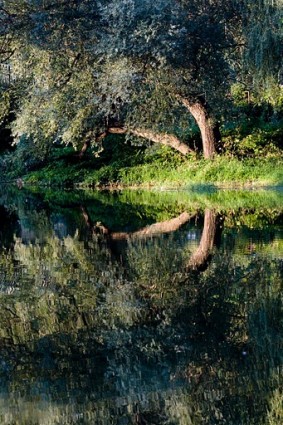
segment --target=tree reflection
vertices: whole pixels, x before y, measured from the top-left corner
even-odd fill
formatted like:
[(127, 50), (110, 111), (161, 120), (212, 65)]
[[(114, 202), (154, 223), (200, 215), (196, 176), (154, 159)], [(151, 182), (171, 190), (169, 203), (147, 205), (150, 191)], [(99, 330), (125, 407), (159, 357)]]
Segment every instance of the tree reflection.
[(13, 245), (14, 239), (14, 235), (19, 232), (18, 218), (16, 212), (7, 210), (4, 206), (0, 205), (0, 236), (1, 246), (4, 247), (9, 248)]
[[(192, 242), (188, 237), (190, 218), (199, 216), (197, 212), (184, 212), (172, 219), (150, 225), (131, 232), (113, 230), (105, 224), (92, 224), (87, 208), (80, 208), (80, 216), (84, 218), (75, 231), (58, 233), (48, 211), (33, 212), (33, 220), (44, 224), (44, 234), (28, 241), (17, 236), (12, 246), (1, 248), (0, 339), (1, 344), (0, 367), (0, 422), (4, 424), (19, 423), (51, 424), (60, 423), (88, 423), (107, 424), (120, 422), (131, 424), (267, 424), (283, 412), (275, 407), (281, 399), (280, 384), (282, 377), (282, 261), (262, 256), (236, 256), (228, 250), (228, 246), (219, 243), (224, 221), (215, 209), (206, 209), (201, 237)], [(124, 243), (119, 256), (113, 254), (113, 243)]]
[(223, 217), (218, 213), (214, 210), (206, 209), (204, 215), (204, 222), (202, 234), (200, 242), (198, 247), (190, 258), (188, 264), (188, 269), (203, 270), (206, 268), (210, 258), (212, 251), (214, 247), (220, 240), (223, 227)]

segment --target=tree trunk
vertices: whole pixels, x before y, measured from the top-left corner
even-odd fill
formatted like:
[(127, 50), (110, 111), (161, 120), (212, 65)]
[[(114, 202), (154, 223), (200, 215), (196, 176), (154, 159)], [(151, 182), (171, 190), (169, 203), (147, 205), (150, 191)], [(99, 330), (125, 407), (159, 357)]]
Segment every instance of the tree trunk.
[(83, 158), (88, 149), (90, 148), (91, 144), (91, 140), (94, 139), (97, 143), (104, 139), (107, 135), (109, 133), (105, 132), (104, 132), (100, 134), (95, 134), (95, 135), (91, 132), (89, 132), (86, 136), (85, 141), (81, 150), (79, 154), (79, 159)]
[(83, 158), (87, 150), (89, 149), (90, 145), (90, 140), (86, 140), (88, 141), (85, 141), (79, 155), (79, 158)]
[(124, 127), (111, 127), (107, 129), (107, 133), (112, 134), (123, 134), (130, 133), (138, 137), (146, 139), (155, 143), (163, 144), (164, 145), (169, 146), (174, 149), (185, 155), (193, 151), (186, 144), (178, 139), (175, 135), (164, 133), (156, 133), (153, 131), (146, 129), (131, 129)]
[(201, 134), (203, 149), (204, 158), (208, 159), (212, 159), (216, 152), (216, 147), (220, 137), (219, 126), (218, 129), (218, 137), (217, 134), (217, 128), (214, 124), (208, 113), (207, 108), (204, 103), (200, 101), (194, 102), (182, 98), (181, 101), (188, 111), (192, 114), (200, 130)]
[(208, 264), (211, 254), (213, 248), (220, 233), (221, 236), (220, 217), (214, 210), (206, 209), (205, 211), (203, 231), (199, 245), (196, 251), (192, 255), (189, 261), (187, 269), (200, 270), (204, 270)]

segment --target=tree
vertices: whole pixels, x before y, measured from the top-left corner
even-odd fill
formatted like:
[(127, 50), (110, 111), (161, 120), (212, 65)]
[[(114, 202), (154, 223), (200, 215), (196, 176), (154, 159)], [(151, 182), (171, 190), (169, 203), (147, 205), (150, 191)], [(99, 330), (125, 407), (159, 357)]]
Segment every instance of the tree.
[[(104, 20), (108, 22), (111, 28), (115, 28), (115, 34), (106, 34), (107, 45), (112, 47), (108, 54), (114, 59), (121, 55), (126, 55), (135, 65), (140, 67), (136, 81), (137, 92), (130, 113), (130, 124), (135, 125), (140, 124), (140, 115), (144, 117), (145, 124), (149, 127), (175, 127), (180, 113), (180, 106), (186, 109), (194, 118), (201, 132), (204, 155), (207, 159), (213, 157), (220, 137), (216, 120), (216, 113), (212, 114), (213, 110), (217, 111), (229, 87), (231, 74), (230, 63), (231, 57), (230, 50), (239, 47), (239, 25), (241, 16), (239, 12), (239, 2), (230, 2), (220, 0), (212, 2), (182, 1), (151, 2), (146, 1), (139, 5), (133, 1), (114, 1), (103, 10)], [(125, 9), (128, 14), (126, 19), (121, 18), (125, 15)], [(115, 35), (117, 27), (120, 36)]]
[(179, 136), (189, 125), (188, 111), (200, 129), (205, 158), (213, 158), (220, 138), (217, 120), (221, 114), (221, 108), (230, 85), (232, 54), (240, 43), (241, 1), (224, 0), (204, 1), (191, 0), (187, 1), (168, 0), (164, 1), (108, 0), (101, 2), (83, 0), (67, 3), (63, 0), (42, 2), (38, 0), (6, 3), (7, 12), (12, 18), (12, 27), (8, 32), (13, 34), (15, 51), (11, 60), (19, 82), (23, 89), (13, 130), (16, 139), (26, 136), (41, 144), (56, 140), (86, 149), (91, 142), (99, 143), (108, 133), (125, 133), (169, 145), (185, 154), (190, 150), (187, 145), (179, 140)]

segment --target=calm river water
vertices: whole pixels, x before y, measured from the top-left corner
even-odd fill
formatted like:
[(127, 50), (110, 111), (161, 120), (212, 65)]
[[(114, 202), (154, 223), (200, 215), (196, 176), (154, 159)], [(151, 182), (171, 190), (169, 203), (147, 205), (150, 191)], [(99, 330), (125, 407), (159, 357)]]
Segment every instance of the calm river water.
[(0, 425), (99, 424), (238, 425), (278, 425), (283, 423), (283, 395), (282, 391), (283, 339), (282, 293), (283, 257), (283, 191), (239, 192), (121, 192), (113, 193), (101, 192), (41, 191), (3, 187), (0, 194)]

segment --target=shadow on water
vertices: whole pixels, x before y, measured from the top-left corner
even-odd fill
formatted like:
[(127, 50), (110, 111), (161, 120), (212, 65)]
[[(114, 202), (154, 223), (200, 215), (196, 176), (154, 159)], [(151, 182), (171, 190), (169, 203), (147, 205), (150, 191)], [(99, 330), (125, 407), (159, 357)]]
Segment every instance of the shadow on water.
[(0, 194), (0, 348), (0, 423), (7, 424), (253, 424), (272, 425), (282, 422), (282, 283), (282, 198), (280, 194), (263, 192), (247, 194), (211, 193), (207, 196), (188, 192), (168, 193), (123, 192), (119, 193), (45, 192), (11, 191)]

